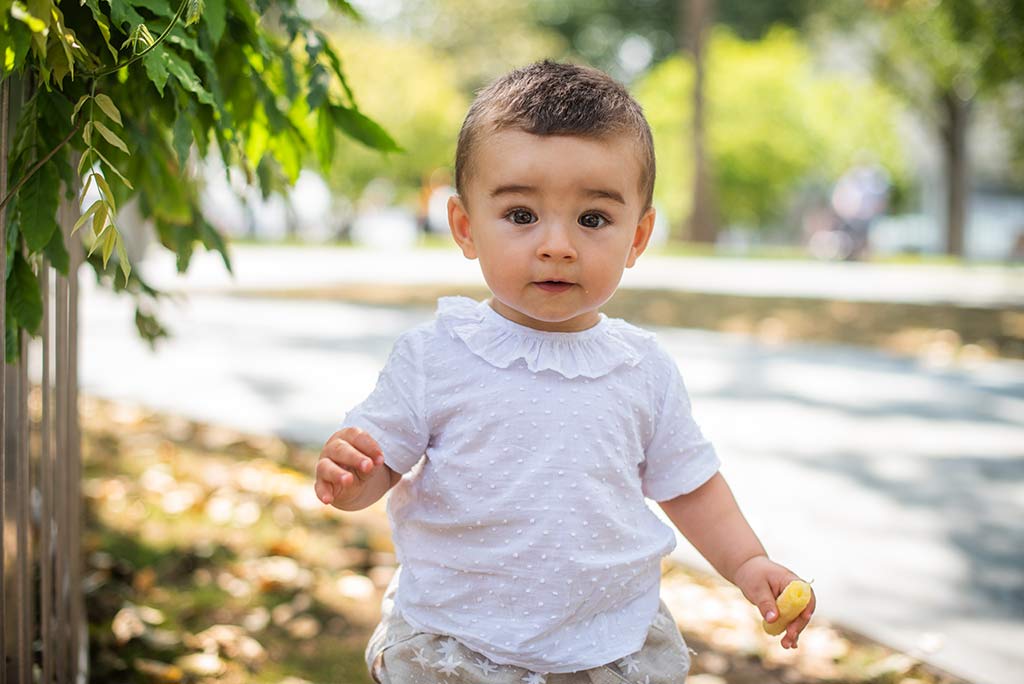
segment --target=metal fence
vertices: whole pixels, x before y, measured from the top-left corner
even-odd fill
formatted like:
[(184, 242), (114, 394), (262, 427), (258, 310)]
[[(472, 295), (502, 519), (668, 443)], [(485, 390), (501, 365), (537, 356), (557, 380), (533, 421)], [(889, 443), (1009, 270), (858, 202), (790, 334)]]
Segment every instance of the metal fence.
[[(57, 215), (70, 255), (69, 277), (63, 277), (44, 260), (37, 270), (43, 298), (43, 316), (39, 344), (29, 345), (25, 333), (19, 335), (20, 363), (2, 365), (0, 427), (3, 437), (0, 453), (0, 510), (2, 514), (2, 544), (0, 548), (0, 684), (59, 684), (84, 682), (87, 674), (87, 634), (81, 578), (82, 559), (81, 544), (83, 509), (81, 490), (81, 443), (78, 420), (77, 273), (83, 258), (81, 248), (68, 235), (79, 212), (73, 201), (62, 201)], [(7, 158), (19, 110), (32, 85), (12, 76), (0, 84), (0, 197), (5, 197), (13, 180), (8, 177)], [(6, 339), (5, 279), (0, 277), (0, 340)], [(39, 375), (35, 388), (29, 383), (30, 354), (40, 354)], [(7, 273), (7, 251), (0, 248), (0, 273)], [(0, 235), (7, 235), (6, 209), (0, 212)]]

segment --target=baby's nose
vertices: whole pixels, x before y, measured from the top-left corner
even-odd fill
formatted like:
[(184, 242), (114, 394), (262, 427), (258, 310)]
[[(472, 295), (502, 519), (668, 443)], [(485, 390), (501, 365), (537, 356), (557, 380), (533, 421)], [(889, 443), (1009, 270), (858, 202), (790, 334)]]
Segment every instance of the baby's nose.
[(537, 249), (537, 254), (539, 258), (547, 260), (575, 260), (577, 257), (577, 253), (570, 237), (565, 230), (556, 227), (548, 229), (544, 233), (543, 238)]

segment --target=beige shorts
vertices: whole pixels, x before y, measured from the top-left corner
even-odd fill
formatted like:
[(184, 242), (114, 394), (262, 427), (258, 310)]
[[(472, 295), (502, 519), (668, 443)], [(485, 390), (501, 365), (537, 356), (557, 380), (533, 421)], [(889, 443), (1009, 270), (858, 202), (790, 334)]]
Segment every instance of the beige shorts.
[(594, 668), (570, 673), (537, 674), (520, 667), (496, 664), (450, 637), (418, 631), (403, 620), (394, 608), (394, 595), (397, 583), (393, 580), (384, 596), (382, 604), (382, 618), (371, 637), (365, 653), (367, 665), (372, 678), (380, 684), (546, 684), (679, 684), (685, 681), (690, 665), (689, 651), (669, 610), (662, 600), (648, 633), (647, 638), (641, 650), (620, 660)]

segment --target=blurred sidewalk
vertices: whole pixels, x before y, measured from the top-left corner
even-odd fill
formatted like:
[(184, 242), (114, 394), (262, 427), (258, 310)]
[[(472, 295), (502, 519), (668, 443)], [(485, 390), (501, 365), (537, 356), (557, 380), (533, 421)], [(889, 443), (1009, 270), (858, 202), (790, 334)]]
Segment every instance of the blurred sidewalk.
[[(1024, 498), (1024, 362), (997, 360), (934, 366), (916, 359), (848, 345), (764, 344), (749, 336), (658, 326), (659, 337), (683, 369), (700, 424), (725, 457), (727, 476), (749, 519), (775, 557), (815, 581), (824, 616), (981, 684), (1010, 684), (1024, 669), (1019, 644), (1024, 643)], [(218, 254), (198, 253), (186, 277), (175, 274), (173, 255), (157, 251), (137, 266), (158, 289), (199, 293), (159, 314), (174, 334), (153, 353), (137, 338), (128, 299), (97, 288), (91, 274), (83, 279), (81, 391), (257, 433), (271, 433), (315, 446), (334, 430), (346, 410), (368, 394), (396, 336), (433, 315), (433, 305), (369, 306), (338, 300), (244, 298), (220, 295), (240, 292), (376, 284), (484, 286), (477, 265), (451, 250), (379, 252), (354, 249), (242, 247), (232, 249), (237, 278), (229, 278)], [(1024, 270), (987, 267), (912, 267), (860, 264), (644, 257), (625, 277), (624, 285), (704, 292), (892, 301), (1020, 308), (1024, 305)], [(691, 547), (681, 543), (674, 556), (690, 564), (707, 569)]]
[[(946, 304), (991, 308), (1024, 308), (1024, 267), (915, 265), (685, 257), (644, 255), (635, 268), (625, 271), (622, 288), (659, 288), (708, 293), (927, 304)], [(292, 289), (343, 284), (413, 284), (422, 283), (485, 286), (477, 264), (462, 257), (454, 248), (383, 251), (357, 248), (232, 245), (230, 253), (235, 277), (228, 274), (218, 253), (196, 252), (186, 275), (177, 275), (173, 254), (162, 249), (151, 250), (142, 266), (144, 273), (158, 289), (197, 291)]]

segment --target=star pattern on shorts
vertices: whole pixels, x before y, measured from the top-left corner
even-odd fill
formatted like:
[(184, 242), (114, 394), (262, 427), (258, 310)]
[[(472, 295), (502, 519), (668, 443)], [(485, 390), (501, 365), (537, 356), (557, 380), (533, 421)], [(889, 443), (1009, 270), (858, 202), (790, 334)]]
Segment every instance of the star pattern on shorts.
[(433, 664), (433, 667), (444, 674), (453, 674), (456, 672), (462, 661), (456, 658), (455, 653), (449, 653), (445, 658)]
[(443, 657), (453, 656), (458, 646), (458, 641), (453, 638), (448, 638), (436, 648)]
[(618, 662), (619, 668), (624, 670), (627, 675), (634, 672), (639, 672), (639, 666), (635, 658), (631, 655), (628, 655)]
[(430, 661), (424, 653), (425, 649), (424, 648), (416, 649), (416, 655), (412, 659), (412, 661), (419, 663), (423, 669), (427, 669), (428, 666), (431, 665)]
[(479, 659), (474, 663), (478, 666), (485, 676), (488, 676), (494, 672), (498, 670), (497, 666), (485, 658)]
[(521, 680), (527, 684), (545, 684), (545, 676), (539, 673), (531, 672)]

